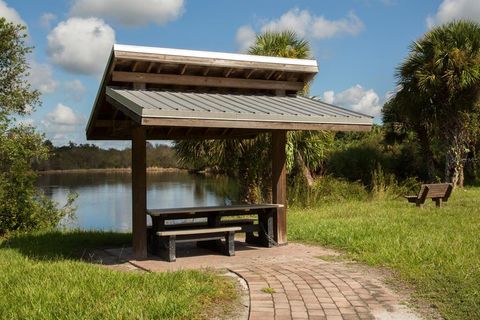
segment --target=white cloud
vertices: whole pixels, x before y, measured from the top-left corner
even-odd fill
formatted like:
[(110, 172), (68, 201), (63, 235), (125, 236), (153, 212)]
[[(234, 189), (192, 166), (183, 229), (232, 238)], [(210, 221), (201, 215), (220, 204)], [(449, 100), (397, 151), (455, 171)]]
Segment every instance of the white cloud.
[(67, 98), (71, 99), (78, 102), (82, 100), (86, 93), (86, 89), (82, 82), (80, 80), (76, 79), (74, 80), (66, 81), (64, 84), (65, 93)]
[(313, 25), (313, 18), (308, 10), (301, 10), (298, 8), (293, 8), (278, 19), (270, 21), (263, 25), (262, 31), (273, 31), (294, 30), (299, 36), (304, 37)]
[[(364, 23), (352, 12), (348, 13), (346, 17), (336, 20), (330, 20), (322, 16), (317, 16), (311, 13), (307, 10), (301, 10), (298, 8), (293, 8), (281, 16), (280, 18), (264, 22), (260, 28), (260, 32), (271, 31), (275, 31), (294, 30), (300, 37), (304, 37), (316, 40), (325, 39), (345, 35), (355, 36), (364, 29)], [(252, 44), (254, 37), (254, 30), (249, 26), (242, 26), (237, 30), (236, 42), (240, 49), (245, 48)]]
[(241, 27), (237, 30), (236, 38), (236, 42), (238, 46), (240, 52), (246, 52), (255, 41), (256, 36), (255, 32), (251, 26), (246, 25)]
[(274, 30), (272, 31), (294, 30), (300, 37), (311, 37), (315, 39), (323, 39), (341, 35), (357, 35), (364, 27), (363, 23), (352, 11), (344, 18), (336, 20), (329, 20), (322, 16), (317, 16), (313, 15), (307, 10), (301, 10), (298, 8), (293, 8), (278, 19), (265, 23), (261, 29), (263, 31)]
[(145, 25), (151, 22), (161, 25), (176, 19), (184, 12), (184, 0), (144, 0), (140, 2), (129, 0), (76, 0), (74, 3), (70, 13), (72, 16), (87, 17), (95, 16), (113, 20), (127, 26), (140, 26)]
[(30, 68), (31, 66), (30, 73), (28, 79), (33, 88), (38, 90), (43, 93), (52, 93), (57, 89), (58, 85), (58, 81), (53, 79), (53, 72), (51, 66), (47, 64), (41, 64), (34, 61), (30, 61)]
[(57, 18), (57, 16), (55, 14), (51, 13), (44, 13), (40, 18), (40, 24), (43, 28), (48, 29), (50, 29), (52, 22), (56, 20)]
[(336, 94), (334, 91), (324, 91), (322, 100), (326, 102), (331, 104), (335, 104), (352, 110), (370, 115), (376, 117), (380, 116), (382, 107), (380, 101), (378, 94), (372, 89), (366, 90), (362, 86), (357, 84), (357, 85)]
[(360, 31), (364, 29), (364, 25), (362, 21), (351, 11), (346, 17), (338, 20), (328, 20), (323, 17), (316, 17), (313, 19), (313, 23), (312, 27), (313, 37), (319, 39), (330, 38), (339, 35), (357, 35)]
[(67, 20), (60, 22), (47, 36), (48, 43), (47, 52), (52, 61), (68, 71), (81, 74), (98, 74), (102, 72), (107, 60), (113, 44), (115, 40), (115, 33), (113, 29), (101, 19), (95, 18), (71, 18)]
[(436, 13), (432, 16), (427, 16), (427, 24), (429, 28), (454, 20), (459, 19), (465, 19), (472, 20), (476, 22), (480, 22), (480, 0), (443, 0), (443, 1), (438, 8)]
[(15, 9), (8, 6), (4, 1), (0, 0), (0, 17), (4, 17), (8, 22), (11, 22), (17, 24), (21, 24), (26, 25), (26, 24)]
[(52, 112), (48, 113), (45, 117), (43, 123), (47, 126), (64, 126), (73, 128), (78, 125), (84, 123), (84, 117), (74, 112), (73, 109), (61, 103), (59, 103)]

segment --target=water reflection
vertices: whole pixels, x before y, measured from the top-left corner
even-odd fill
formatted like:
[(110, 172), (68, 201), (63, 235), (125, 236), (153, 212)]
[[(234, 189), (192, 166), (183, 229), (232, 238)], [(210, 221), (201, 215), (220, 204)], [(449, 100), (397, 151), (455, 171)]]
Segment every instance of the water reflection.
[[(66, 203), (68, 193), (72, 191), (79, 194), (76, 204), (78, 208), (77, 213), (78, 220), (74, 227), (91, 230), (131, 231), (131, 177), (129, 173), (56, 173), (54, 174), (44, 174), (39, 177), (38, 186), (50, 197), (61, 205)], [(192, 206), (199, 206), (222, 205), (237, 203), (238, 198), (236, 185), (234, 181), (225, 177), (218, 177), (188, 174), (183, 172), (149, 173), (147, 177), (147, 208), (166, 208)]]

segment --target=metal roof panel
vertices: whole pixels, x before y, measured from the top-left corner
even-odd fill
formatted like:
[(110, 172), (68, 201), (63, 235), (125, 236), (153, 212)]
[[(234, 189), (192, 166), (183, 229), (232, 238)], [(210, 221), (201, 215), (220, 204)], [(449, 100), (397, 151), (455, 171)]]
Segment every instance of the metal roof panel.
[(117, 101), (142, 118), (164, 118), (218, 120), (252, 121), (309, 123), (318, 124), (351, 124), (372, 125), (373, 118), (350, 110), (330, 105), (315, 99), (297, 96), (246, 95), (211, 93), (185, 92), (157, 91), (118, 89), (106, 87), (106, 95)]

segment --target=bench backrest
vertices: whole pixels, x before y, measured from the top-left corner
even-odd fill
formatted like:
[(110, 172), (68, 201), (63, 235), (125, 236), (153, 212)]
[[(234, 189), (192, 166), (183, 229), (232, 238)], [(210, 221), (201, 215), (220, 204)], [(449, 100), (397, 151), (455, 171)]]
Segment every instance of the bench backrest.
[(443, 201), (447, 201), (453, 189), (453, 185), (450, 183), (440, 183), (436, 184), (426, 184), (422, 185), (420, 191), (418, 195), (418, 199), (423, 200), (429, 198), (442, 198)]

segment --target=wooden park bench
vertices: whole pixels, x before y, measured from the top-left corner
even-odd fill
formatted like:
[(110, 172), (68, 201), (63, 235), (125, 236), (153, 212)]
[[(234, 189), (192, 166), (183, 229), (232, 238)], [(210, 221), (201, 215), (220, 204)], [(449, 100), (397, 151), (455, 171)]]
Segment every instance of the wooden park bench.
[(406, 196), (404, 197), (411, 203), (415, 203), (417, 207), (422, 207), (426, 199), (431, 199), (436, 202), (436, 207), (441, 207), (443, 202), (447, 202), (451, 194), (454, 186), (450, 183), (438, 183), (436, 184), (423, 184), (420, 189), (418, 195)]
[(190, 229), (168, 230), (156, 232), (161, 247), (159, 253), (166, 252), (165, 257), (167, 261), (172, 262), (176, 261), (176, 243), (188, 242), (217, 241), (216, 244), (220, 243), (217, 240), (225, 239), (225, 244), (223, 250), (226, 255), (231, 256), (235, 256), (234, 241), (235, 232), (241, 230), (241, 227), (220, 227), (218, 228)]

